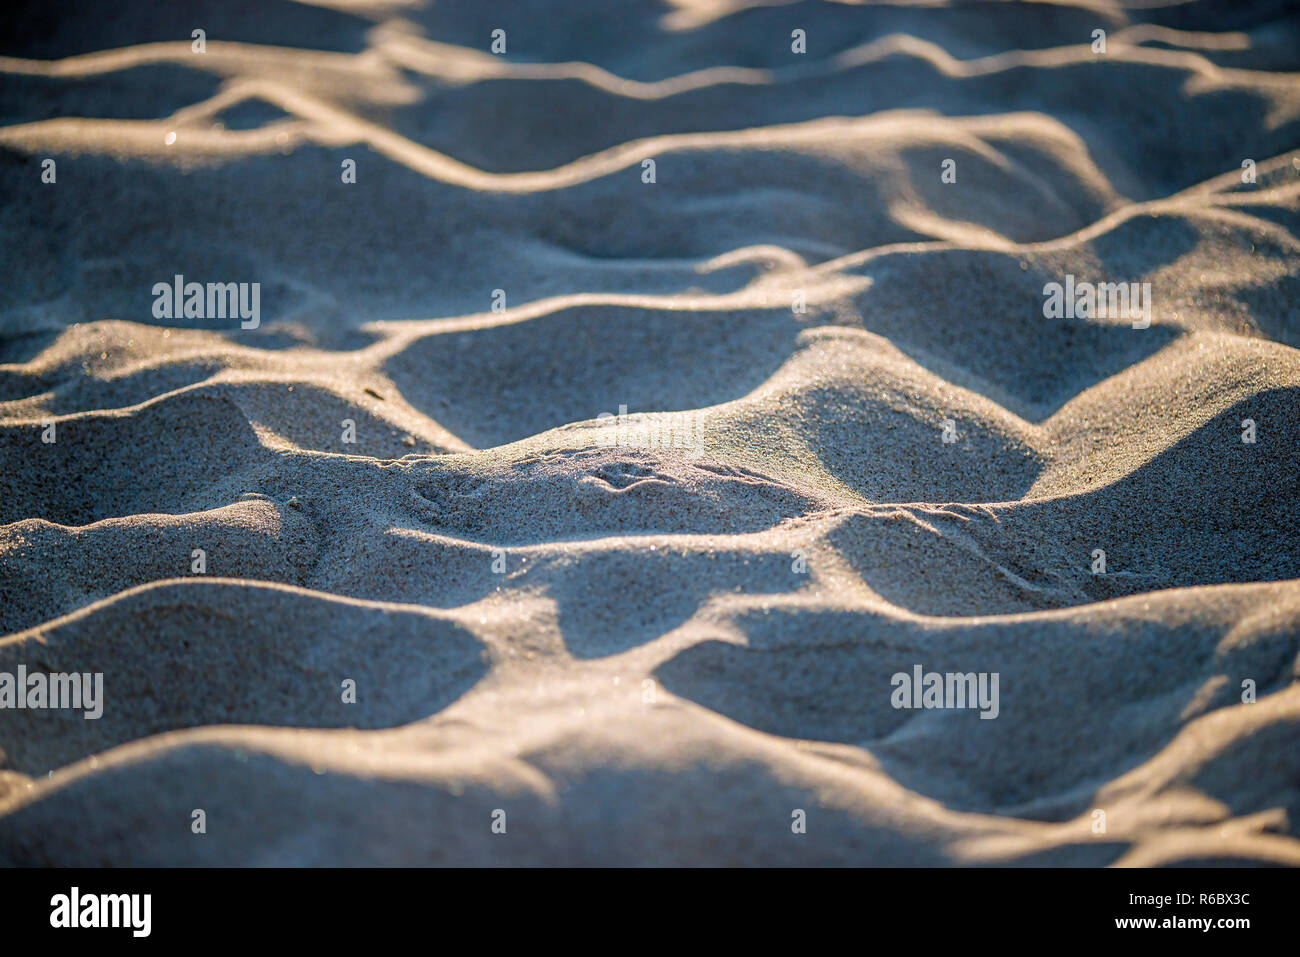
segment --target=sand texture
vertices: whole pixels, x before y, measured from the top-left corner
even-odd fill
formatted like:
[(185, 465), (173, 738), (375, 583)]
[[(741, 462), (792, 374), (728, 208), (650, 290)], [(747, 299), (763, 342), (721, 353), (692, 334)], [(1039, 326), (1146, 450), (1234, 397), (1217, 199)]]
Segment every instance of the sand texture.
[[(423, 3), (418, 0), (140, 0), (33, 4), (0, 24), (0, 669), (104, 674), (104, 713), (0, 709), (0, 865), (170, 865), (1031, 865), (1300, 864), (1300, 8), (1266, 0), (1124, 6), (1101, 2), (831, 3), (706, 0)], [(153, 286), (174, 278), (260, 284), (260, 321), (156, 316)], [(894, 707), (891, 675), (924, 671), (999, 675), (999, 712)], [(1066, 278), (1150, 285), (1150, 326), (1119, 316), (1046, 316), (1044, 286)]]

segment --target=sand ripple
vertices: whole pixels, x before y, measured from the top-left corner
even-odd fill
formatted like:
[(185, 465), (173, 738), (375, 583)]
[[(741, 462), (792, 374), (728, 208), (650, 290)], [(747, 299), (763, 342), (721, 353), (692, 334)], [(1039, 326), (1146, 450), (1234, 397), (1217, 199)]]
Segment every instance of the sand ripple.
[[(1085, 4), (937, 6), (689, 0), (633, 5), (375, 2), (141, 3), (106, 21), (92, 3), (21, 16), (0, 31), (0, 248), (8, 264), (0, 313), (0, 668), (104, 672), (104, 718), (0, 709), (0, 862), (27, 864), (831, 863), (1144, 865), (1203, 862), (1300, 863), (1300, 239), (1300, 20), (1268, 3), (1181, 4), (1131, 12)], [(174, 277), (261, 283), (261, 324), (152, 317), (152, 284)], [(890, 675), (924, 669), (1000, 674), (1000, 714), (892, 708)], [(1120, 318), (1045, 317), (1043, 287), (1066, 277), (1151, 284), (1150, 328)], [(507, 29), (508, 56), (488, 52), (495, 28)], [(188, 826), (199, 806), (211, 824), (201, 839)], [(808, 53), (789, 52), (794, 28), (807, 31)]]

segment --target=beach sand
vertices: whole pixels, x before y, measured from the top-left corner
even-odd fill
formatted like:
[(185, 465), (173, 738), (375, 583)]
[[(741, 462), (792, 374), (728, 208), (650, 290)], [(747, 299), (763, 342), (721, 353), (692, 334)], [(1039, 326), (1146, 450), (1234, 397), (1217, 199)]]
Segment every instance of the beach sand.
[[(1180, 3), (1137, 10), (1101, 2), (934, 4), (673, 0), (661, 3), (140, 0), (110, 12), (88, 1), (35, 6), (0, 25), (0, 672), (103, 673), (103, 711), (0, 708), (0, 863), (11, 865), (1029, 865), (1300, 864), (1300, 10), (1279, 1)], [(176, 278), (259, 285), (256, 318), (157, 315)], [(917, 673), (996, 675), (996, 706), (897, 707), (897, 678)], [(1148, 315), (1052, 313), (1045, 288), (1069, 281), (1148, 290)]]

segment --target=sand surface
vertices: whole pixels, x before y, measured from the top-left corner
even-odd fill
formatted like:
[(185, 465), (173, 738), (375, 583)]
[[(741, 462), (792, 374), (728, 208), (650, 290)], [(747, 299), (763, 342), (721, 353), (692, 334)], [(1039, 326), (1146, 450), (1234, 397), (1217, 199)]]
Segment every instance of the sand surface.
[[(1043, 3), (495, 2), (139, 0), (108, 12), (92, 2), (41, 4), (0, 20), (0, 671), (103, 672), (105, 713), (0, 709), (0, 864), (1300, 864), (1300, 14), (1287, 2)], [(893, 707), (891, 675), (924, 671), (998, 674), (999, 713)], [(259, 282), (261, 322), (154, 317), (154, 283)], [(1066, 279), (1150, 283), (1150, 320), (1044, 315), (1044, 285)]]

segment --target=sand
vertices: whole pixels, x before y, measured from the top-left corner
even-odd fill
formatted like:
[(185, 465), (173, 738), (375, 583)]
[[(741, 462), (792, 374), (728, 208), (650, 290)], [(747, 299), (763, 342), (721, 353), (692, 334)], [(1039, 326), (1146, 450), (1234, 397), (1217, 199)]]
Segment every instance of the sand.
[[(141, 3), (116, 11), (75, 1), (4, 19), (0, 54), (0, 672), (103, 673), (104, 714), (0, 707), (0, 863), (11, 865), (1029, 865), (1300, 864), (1300, 15), (1281, 2), (945, 4), (672, 2), (435, 4), (360, 0)], [(260, 284), (256, 327), (227, 316), (157, 317), (153, 288), (184, 280)], [(1044, 286), (1077, 281), (1149, 284), (1149, 326), (1122, 315), (1047, 316)], [(971, 707), (896, 707), (894, 675), (996, 674), (996, 717)]]

